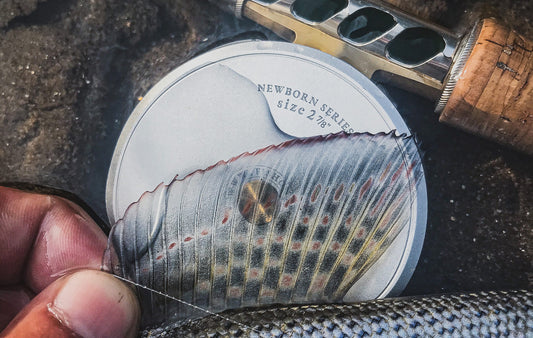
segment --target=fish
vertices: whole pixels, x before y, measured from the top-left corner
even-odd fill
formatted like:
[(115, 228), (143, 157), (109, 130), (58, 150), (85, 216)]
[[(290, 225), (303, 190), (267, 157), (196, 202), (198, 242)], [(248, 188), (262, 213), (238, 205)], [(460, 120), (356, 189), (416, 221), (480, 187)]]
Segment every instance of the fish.
[(510, 291), (488, 292), (374, 300), (352, 304), (332, 304), (293, 306), (280, 306), (261, 309), (243, 309), (226, 311), (220, 316), (213, 315), (178, 325), (146, 329), (141, 332), (141, 337), (372, 337), (376, 336), (387, 337), (533, 337), (533, 292), (525, 290)]
[(227, 310), (281, 304), (325, 304), (343, 301), (349, 290), (382, 255), (398, 235), (411, 222), (418, 187), (423, 180), (423, 170), (416, 142), (412, 136), (398, 135), (393, 131), (388, 133), (334, 134), (293, 140), (240, 155), (194, 172), (144, 194), (126, 210), (124, 217), (112, 227), (104, 259), (105, 270), (146, 288), (139, 288), (144, 327), (172, 322), (179, 323)]

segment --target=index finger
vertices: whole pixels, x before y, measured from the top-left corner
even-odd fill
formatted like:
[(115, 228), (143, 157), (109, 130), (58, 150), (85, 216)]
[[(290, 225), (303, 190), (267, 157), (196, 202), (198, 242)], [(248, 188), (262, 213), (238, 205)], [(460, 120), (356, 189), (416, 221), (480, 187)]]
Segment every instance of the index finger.
[(92, 219), (80, 208), (71, 202), (56, 196), (44, 195), (29, 193), (10, 188), (0, 187), (0, 272), (0, 286), (14, 285), (23, 283), (34, 292), (39, 292), (59, 277), (66, 271), (79, 268), (99, 269), (107, 241), (105, 235)]

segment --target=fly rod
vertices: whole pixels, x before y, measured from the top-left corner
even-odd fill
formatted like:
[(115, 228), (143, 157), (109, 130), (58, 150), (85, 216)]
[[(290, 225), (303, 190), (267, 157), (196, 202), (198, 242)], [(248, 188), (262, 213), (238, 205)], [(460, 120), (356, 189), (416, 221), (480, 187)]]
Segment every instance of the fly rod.
[(511, 147), (529, 154), (533, 154), (533, 42), (491, 18), (479, 21), (463, 38), (450, 31), (412, 16), (382, 2), (358, 0), (210, 0), (239, 18), (245, 17), (269, 29), (286, 40), (318, 49), (337, 57), (349, 63), (369, 78), (385, 79), (408, 90), (436, 99), (436, 108), (440, 121)]

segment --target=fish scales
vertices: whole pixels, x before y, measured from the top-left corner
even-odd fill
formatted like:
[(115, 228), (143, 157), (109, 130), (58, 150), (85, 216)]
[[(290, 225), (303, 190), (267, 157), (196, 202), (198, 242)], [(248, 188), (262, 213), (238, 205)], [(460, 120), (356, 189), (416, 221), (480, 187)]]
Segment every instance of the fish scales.
[(296, 306), (271, 307), (264, 309), (252, 309), (230, 310), (222, 313), (218, 316), (210, 316), (179, 325), (155, 328), (141, 332), (141, 337), (306, 337), (362, 337), (366, 336), (405, 337), (533, 337), (533, 291), (518, 290), (516, 291), (482, 292), (478, 293), (409, 298), (388, 299), (376, 300), (352, 304), (335, 305), (331, 304)]
[[(419, 182), (423, 180), (423, 172), (417, 146), (413, 138), (392, 132), (387, 134), (338, 134), (294, 140), (241, 155), (227, 161), (222, 161), (204, 170), (199, 170), (145, 194), (127, 210), (123, 218), (116, 223), (111, 231), (104, 261), (107, 270), (141, 285), (213, 312), (270, 304), (310, 304), (340, 302), (352, 286), (382, 255), (401, 231), (410, 224)], [(188, 306), (141, 289), (140, 296), (143, 312), (143, 325), (192, 319), (205, 315)]]

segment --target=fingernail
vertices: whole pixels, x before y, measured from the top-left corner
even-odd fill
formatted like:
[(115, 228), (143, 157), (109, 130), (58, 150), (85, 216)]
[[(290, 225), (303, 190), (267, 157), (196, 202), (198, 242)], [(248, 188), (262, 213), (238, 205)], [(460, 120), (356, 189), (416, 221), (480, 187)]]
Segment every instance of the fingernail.
[(98, 271), (83, 271), (74, 274), (67, 279), (48, 309), (63, 325), (82, 337), (126, 337), (136, 335), (140, 316), (139, 306), (134, 294), (126, 285), (109, 274)]

